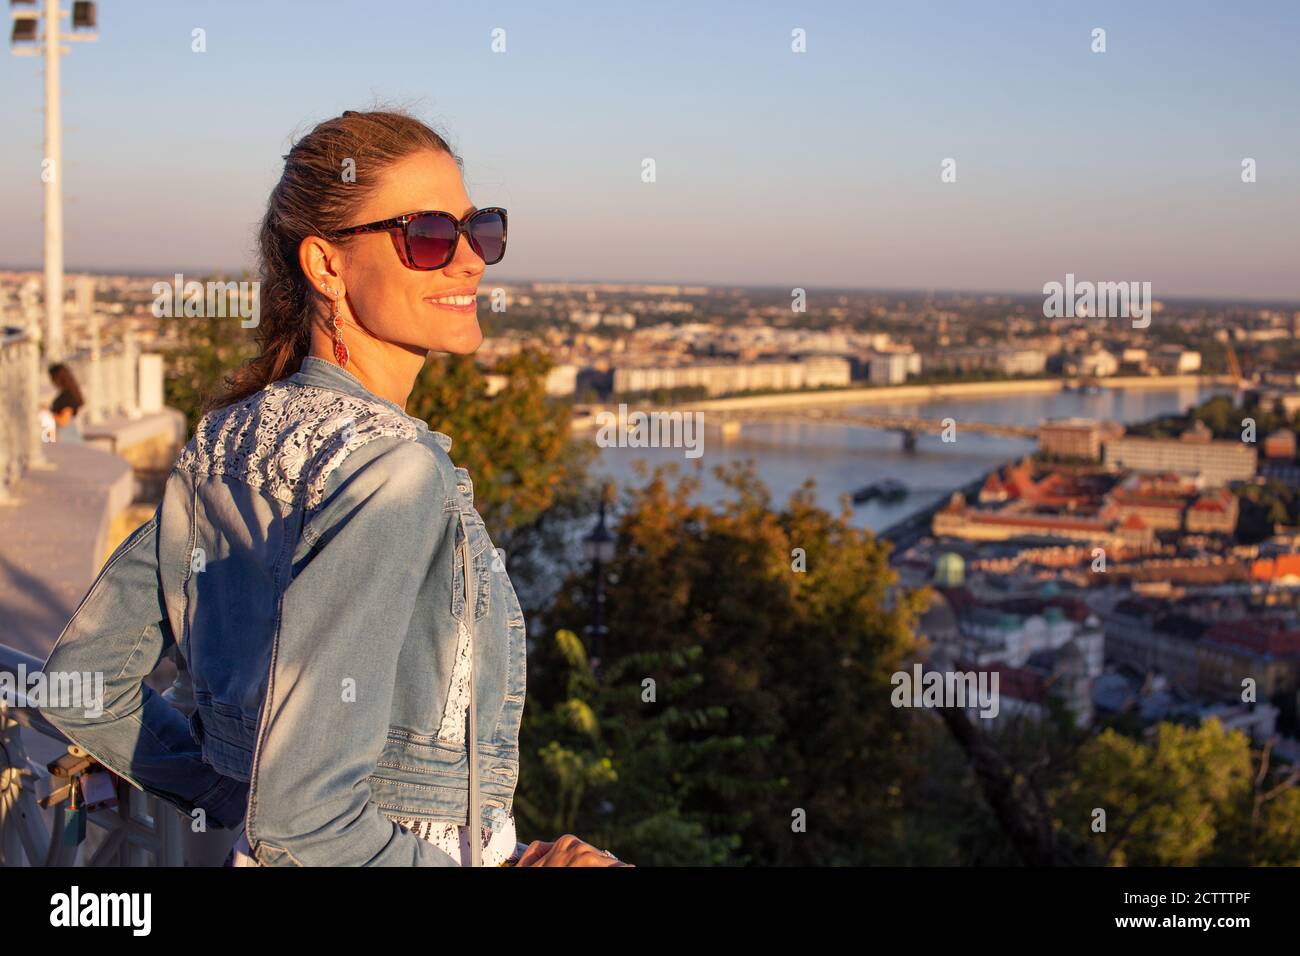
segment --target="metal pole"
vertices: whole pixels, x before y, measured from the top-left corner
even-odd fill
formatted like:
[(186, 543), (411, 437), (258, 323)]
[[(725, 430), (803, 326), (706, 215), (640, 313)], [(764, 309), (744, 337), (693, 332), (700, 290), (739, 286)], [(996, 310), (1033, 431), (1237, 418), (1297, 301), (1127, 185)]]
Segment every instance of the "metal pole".
[(598, 666), (604, 660), (605, 652), (605, 600), (603, 564), (598, 558), (595, 563), (595, 648)]
[(24, 413), (30, 418), (28, 467), (37, 470), (50, 467), (45, 455), (43, 445), (46, 438), (43, 434), (38, 413), (42, 383), (47, 377), (47, 366), (42, 360), (41, 347), (42, 333), (36, 297), (35, 280), (28, 279), (24, 284), (19, 294), (28, 342), (24, 348), (24, 365), (27, 371), (25, 376)]
[(63, 356), (63, 243), (60, 87), (60, 21), (59, 0), (45, 0), (44, 25), (45, 51), (45, 158), (49, 165), (45, 171), (45, 254), (46, 356), (49, 361), (59, 361)]

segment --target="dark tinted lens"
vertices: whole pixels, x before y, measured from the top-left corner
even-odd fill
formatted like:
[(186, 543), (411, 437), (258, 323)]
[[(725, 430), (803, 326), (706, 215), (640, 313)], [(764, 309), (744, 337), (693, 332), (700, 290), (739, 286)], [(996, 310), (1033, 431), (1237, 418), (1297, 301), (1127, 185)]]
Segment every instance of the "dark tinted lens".
[(442, 216), (422, 216), (408, 223), (407, 231), (411, 257), (415, 266), (419, 268), (437, 268), (449, 259), (457, 235), (455, 226), (450, 219)]
[(485, 264), (492, 264), (499, 261), (503, 257), (505, 246), (505, 220), (499, 212), (483, 212), (475, 215), (471, 220), (468, 227), (472, 248), (484, 260)]

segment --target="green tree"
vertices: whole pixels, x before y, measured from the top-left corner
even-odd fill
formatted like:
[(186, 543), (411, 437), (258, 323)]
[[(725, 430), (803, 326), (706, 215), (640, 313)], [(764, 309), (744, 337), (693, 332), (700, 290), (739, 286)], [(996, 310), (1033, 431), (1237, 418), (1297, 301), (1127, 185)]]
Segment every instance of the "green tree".
[(572, 439), (570, 402), (547, 396), (545, 386), (552, 360), (542, 351), (529, 348), (501, 360), (492, 371), (506, 380), (503, 389), (488, 397), (488, 379), (470, 356), (438, 356), (431, 358), (418, 377), (407, 405), (407, 411), (453, 439), (451, 454), (458, 465), (467, 469), (474, 483), (475, 504), (493, 534), (505, 542), (515, 530), (535, 523), (548, 509), (580, 488), (593, 449)]
[(165, 352), (164, 398), (166, 404), (182, 411), (186, 417), (190, 434), (197, 425), (202, 407), (208, 396), (219, 394), (224, 390), (224, 379), (232, 370), (257, 354), (256, 329), (244, 327), (239, 316), (238, 303), (231, 293), (226, 310), (226, 316), (178, 317), (162, 320), (176, 324), (176, 345)]
[(1300, 500), (1293, 489), (1278, 481), (1269, 480), (1240, 486), (1235, 491), (1240, 509), (1236, 535), (1242, 543), (1251, 544), (1260, 542), (1272, 536), (1276, 525), (1294, 525), (1300, 518)]
[[(838, 517), (816, 507), (810, 480), (778, 511), (748, 464), (714, 470), (731, 497), (715, 510), (692, 501), (700, 479), (682, 476), (672, 485), (661, 468), (644, 487), (628, 489), (618, 526), (616, 558), (608, 570), (608, 647), (614, 659), (634, 653), (689, 653), (699, 678), (697, 685), (673, 688), (673, 701), (684, 710), (719, 714), (718, 723), (702, 728), (683, 723), (668, 738), (672, 746), (713, 741), (712, 763), (687, 781), (663, 780), (662, 787), (686, 787), (682, 812), (703, 821), (712, 836), (739, 835), (745, 857), (760, 864), (886, 862), (903, 781), (914, 763), (907, 747), (909, 721), (890, 702), (891, 676), (915, 645), (910, 626), (919, 608), (910, 595), (888, 593), (897, 580), (887, 562), (888, 549), (867, 532), (850, 526), (847, 501)], [(591, 619), (588, 589), (571, 579), (546, 615), (547, 633)], [(552, 681), (531, 682), (529, 699), (546, 711), (563, 697)], [(717, 745), (726, 740), (771, 741), (766, 746), (733, 748)], [(536, 660), (539, 675), (553, 669), (541, 655)]]
[[(541, 695), (531, 686), (520, 740), (546, 743), (522, 748), (520, 785), (514, 802), (521, 831), (548, 838), (570, 831), (636, 865), (725, 865), (745, 862), (736, 834), (711, 832), (705, 820), (685, 807), (694, 787), (703, 778), (720, 787), (718, 755), (760, 746), (763, 742), (712, 735), (683, 740), (683, 728), (701, 735), (726, 717), (723, 707), (697, 708), (680, 704), (698, 688), (700, 650), (625, 655), (603, 665), (599, 681), (593, 674), (585, 649), (573, 631), (559, 630), (546, 656), (549, 666), (530, 665), (530, 684), (548, 683), (556, 693)], [(731, 791), (745, 787), (746, 780), (730, 780)]]
[[(1269, 774), (1268, 749), (1256, 754), (1244, 733), (1226, 730), (1216, 719), (1194, 728), (1168, 723), (1159, 724), (1152, 742), (1128, 738), (1107, 729), (1082, 748), (1076, 774), (1060, 795), (1060, 825), (1073, 833), (1094, 858), (1109, 865), (1133, 866), (1300, 864), (1300, 801), (1295, 794), (1296, 774)], [(1098, 807), (1106, 811), (1106, 831), (1092, 832), (1093, 811)]]

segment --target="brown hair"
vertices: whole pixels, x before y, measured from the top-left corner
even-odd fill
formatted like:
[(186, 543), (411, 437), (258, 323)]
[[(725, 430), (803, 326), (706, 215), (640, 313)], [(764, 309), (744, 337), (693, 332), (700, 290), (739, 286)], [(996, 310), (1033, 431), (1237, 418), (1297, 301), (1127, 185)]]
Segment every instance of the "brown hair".
[(204, 412), (241, 400), (271, 383), (295, 373), (309, 350), (311, 322), (319, 293), (311, 287), (298, 262), (299, 245), (308, 235), (328, 236), (353, 223), (354, 213), (376, 188), (384, 171), (396, 162), (424, 148), (448, 154), (463, 170), (463, 161), (436, 131), (407, 113), (394, 110), (360, 112), (347, 110), (341, 116), (322, 122), (295, 143), (286, 157), (282, 177), (272, 190), (258, 234), (260, 317), (256, 333), (260, 353), (225, 378), (225, 393), (207, 403)]
[[(52, 382), (60, 391), (56, 400), (60, 407), (71, 407), (75, 413), (84, 403), (84, 397), (75, 376), (70, 368), (62, 363), (56, 363), (48, 366), (48, 373)], [(58, 407), (51, 410), (57, 411)]]

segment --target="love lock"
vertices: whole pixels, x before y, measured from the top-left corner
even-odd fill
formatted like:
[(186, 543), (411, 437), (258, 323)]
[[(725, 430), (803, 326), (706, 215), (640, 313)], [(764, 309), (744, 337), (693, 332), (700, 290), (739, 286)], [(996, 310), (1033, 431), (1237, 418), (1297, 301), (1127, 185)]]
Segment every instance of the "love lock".
[(87, 813), (116, 806), (117, 802), (116, 782), (113, 774), (96, 763), (86, 750), (71, 744), (67, 752), (46, 766), (52, 777), (67, 779), (67, 783), (51, 789), (51, 793), (37, 801), (43, 810), (68, 801), (64, 827), (64, 844), (71, 846), (79, 845), (85, 838)]

